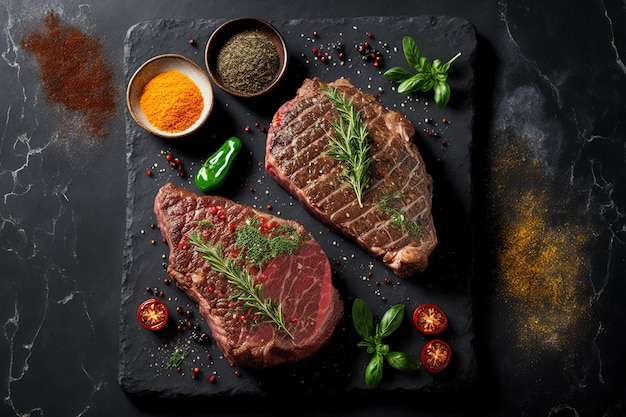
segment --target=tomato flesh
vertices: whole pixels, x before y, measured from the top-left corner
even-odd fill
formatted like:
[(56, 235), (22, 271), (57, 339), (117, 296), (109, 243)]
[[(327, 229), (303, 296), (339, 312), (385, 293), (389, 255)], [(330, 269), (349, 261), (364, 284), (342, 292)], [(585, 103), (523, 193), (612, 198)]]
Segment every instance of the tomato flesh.
[(148, 299), (141, 303), (137, 311), (137, 317), (143, 327), (149, 330), (160, 330), (166, 325), (169, 315), (168, 310), (164, 303), (156, 299)]
[(421, 355), (421, 361), (423, 365), (429, 372), (436, 373), (445, 369), (449, 364), (451, 359), (452, 351), (449, 345), (444, 340), (434, 339), (427, 343), (422, 350)]
[(422, 304), (415, 309), (413, 316), (413, 323), (418, 330), (425, 334), (437, 334), (442, 332), (447, 328), (448, 320), (446, 315), (442, 309), (432, 304)]

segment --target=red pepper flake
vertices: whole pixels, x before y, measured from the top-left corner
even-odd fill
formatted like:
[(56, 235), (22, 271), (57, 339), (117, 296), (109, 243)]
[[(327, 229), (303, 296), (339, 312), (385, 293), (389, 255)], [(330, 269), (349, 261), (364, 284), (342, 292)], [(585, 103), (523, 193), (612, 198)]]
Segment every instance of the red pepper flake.
[(272, 205), (270, 204), (269, 203), (266, 207), (267, 210), (272, 210)]
[(236, 225), (232, 223), (230, 224), (229, 225), (229, 232), (232, 233), (236, 230)]
[(385, 302), (387, 301), (387, 298), (384, 296), (382, 296), (381, 299), (384, 303)]
[(194, 46), (196, 45), (196, 41), (193, 39), (191, 39), (188, 41), (189, 45)]
[(166, 278), (163, 280), (163, 281), (165, 285), (170, 285), (170, 280)]
[(391, 279), (388, 277), (387, 276), (384, 280), (385, 283), (387, 284), (391, 284)]
[(213, 292), (215, 291), (215, 287), (212, 285), (211, 285), (208, 287), (208, 291), (212, 293)]
[(369, 38), (373, 38), (373, 34), (369, 32), (367, 34), (368, 39)]
[(295, 323), (299, 320), (295, 317), (292, 317), (290, 320), (291, 323)]
[(201, 372), (199, 371), (201, 371), (199, 367), (194, 367), (193, 370), (194, 374), (197, 374)]
[(234, 373), (235, 376), (240, 377), (241, 375), (241, 374), (239, 370), (235, 370)]
[(313, 47), (312, 49), (312, 53), (316, 55), (317, 55), (319, 51), (317, 47)]
[(443, 118), (442, 121), (442, 123), (447, 124), (449, 122), (447, 118)]
[(210, 375), (208, 379), (208, 380), (210, 383), (214, 383), (216, 379), (216, 376), (214, 375)]
[(318, 32), (316, 31), (313, 32), (313, 37), (316, 38), (318, 37)]
[(219, 293), (218, 296), (220, 299), (225, 297), (225, 294), (223, 293)]
[(250, 187), (249, 190), (251, 192), (255, 192), (255, 189), (252, 187)]
[(151, 170), (147, 170), (146, 169), (145, 174), (150, 177), (151, 175), (152, 177), (152, 172)]
[(250, 133), (251, 131), (251, 127), (248, 125), (246, 125), (244, 129), (245, 132)]
[(224, 213), (220, 213), (218, 216), (219, 219), (221, 220), (225, 220), (226, 218), (226, 214)]

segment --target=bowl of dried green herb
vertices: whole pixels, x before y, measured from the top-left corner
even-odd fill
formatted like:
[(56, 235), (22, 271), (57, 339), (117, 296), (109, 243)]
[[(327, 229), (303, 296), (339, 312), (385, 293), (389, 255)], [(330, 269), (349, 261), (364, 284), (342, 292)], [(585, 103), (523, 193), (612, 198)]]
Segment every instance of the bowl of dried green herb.
[(230, 20), (224, 23), (214, 31), (207, 42), (205, 54), (205, 61), (208, 72), (215, 84), (221, 89), (234, 96), (244, 98), (258, 97), (271, 91), (281, 80), (286, 72), (288, 59), (287, 48), (283, 37), (279, 31), (268, 22), (261, 19), (243, 17)]

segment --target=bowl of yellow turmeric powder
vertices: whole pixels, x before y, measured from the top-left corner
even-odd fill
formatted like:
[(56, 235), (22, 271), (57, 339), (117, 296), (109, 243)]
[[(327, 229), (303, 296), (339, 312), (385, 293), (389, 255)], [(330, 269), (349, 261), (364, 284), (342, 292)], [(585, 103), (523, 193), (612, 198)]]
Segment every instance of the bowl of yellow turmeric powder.
[(142, 128), (155, 135), (166, 138), (178, 138), (187, 136), (198, 130), (207, 120), (212, 110), (214, 101), (214, 92), (207, 73), (193, 61), (181, 55), (173, 54), (165, 54), (151, 58), (138, 68), (130, 79), (127, 90), (126, 97), (128, 108), (132, 117)]

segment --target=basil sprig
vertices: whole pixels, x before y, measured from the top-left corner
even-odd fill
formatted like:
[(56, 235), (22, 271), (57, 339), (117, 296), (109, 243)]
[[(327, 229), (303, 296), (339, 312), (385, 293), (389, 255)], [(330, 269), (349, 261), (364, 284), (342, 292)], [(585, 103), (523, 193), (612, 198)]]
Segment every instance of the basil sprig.
[(402, 67), (392, 67), (383, 74), (386, 79), (395, 83), (399, 83), (397, 90), (401, 94), (417, 92), (418, 91), (427, 92), (434, 89), (434, 100), (438, 107), (442, 108), (446, 106), (450, 98), (451, 90), (447, 81), (448, 71), (452, 62), (458, 58), (461, 54), (460, 52), (447, 62), (443, 63), (440, 59), (436, 59), (431, 62), (426, 57), (422, 56), (416, 43), (410, 36), (404, 36), (402, 43), (404, 55), (407, 62), (416, 72), (415, 74)]
[(384, 359), (394, 368), (403, 371), (412, 371), (417, 369), (417, 364), (407, 353), (396, 351), (390, 351), (389, 345), (383, 343), (382, 339), (393, 333), (401, 325), (404, 315), (404, 305), (398, 304), (391, 307), (385, 312), (380, 322), (375, 324), (372, 312), (367, 304), (362, 299), (356, 298), (352, 307), (352, 315), (354, 326), (357, 332), (363, 340), (359, 342), (357, 346), (367, 348), (367, 352), (372, 355), (365, 371), (365, 379), (368, 386), (374, 388), (382, 381)]

